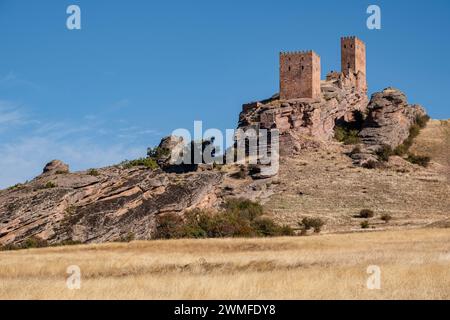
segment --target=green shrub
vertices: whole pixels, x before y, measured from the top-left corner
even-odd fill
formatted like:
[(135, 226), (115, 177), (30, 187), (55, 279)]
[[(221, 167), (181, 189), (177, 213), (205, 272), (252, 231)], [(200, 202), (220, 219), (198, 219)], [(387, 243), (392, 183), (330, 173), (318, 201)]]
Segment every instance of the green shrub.
[(407, 160), (408, 161), (414, 164), (415, 164), (419, 165), (423, 167), (427, 167), (429, 164), (431, 160), (431, 158), (427, 156), (423, 156), (411, 154), (409, 154)]
[(279, 229), (279, 235), (282, 236), (294, 236), (295, 234), (294, 229), (288, 225), (282, 225)]
[(299, 225), (302, 229), (306, 231), (307, 230), (314, 229), (315, 234), (316, 233), (320, 233), (322, 228), (325, 224), (325, 223), (322, 219), (318, 218), (310, 218), (306, 217), (302, 219), (302, 220), (299, 224)]
[(420, 128), (424, 128), (426, 127), (427, 123), (430, 119), (431, 118), (427, 115), (422, 115), (424, 116), (418, 116), (416, 119), (416, 123)]
[(181, 228), (183, 224), (183, 219), (179, 215), (175, 214), (166, 214), (164, 215), (159, 215), (156, 220), (156, 229), (155, 238), (160, 239), (164, 239), (179, 238), (182, 236), (182, 232)]
[(97, 177), (98, 176), (101, 174), (97, 171), (99, 170), (93, 169), (89, 169), (87, 173), (88, 175)]
[(336, 126), (335, 129), (335, 136), (334, 134), (335, 139), (347, 145), (356, 144), (360, 143), (359, 132), (358, 130), (352, 129), (348, 129), (344, 127), (338, 126)]
[(18, 190), (23, 188), (24, 186), (23, 184), (19, 183), (17, 184), (16, 184), (13, 186), (8, 187), (7, 190)]
[(369, 221), (365, 220), (366, 221), (362, 221), (360, 225), (362, 229), (366, 229), (369, 228), (370, 224), (369, 225)]
[[(405, 141), (394, 149), (390, 154), (391, 155), (403, 156), (407, 154), (414, 141), (414, 140), (419, 134), (421, 129), (425, 127), (430, 118), (427, 114), (423, 116), (418, 116), (416, 119), (416, 123), (411, 126), (409, 130), (409, 134), (408, 138), (405, 139)], [(387, 149), (383, 151), (382, 158), (385, 159), (387, 154), (386, 151), (390, 151)], [(384, 160), (382, 161), (386, 161), (388, 160)]]
[(209, 210), (193, 210), (185, 213), (183, 218), (175, 214), (162, 215), (157, 217), (157, 229), (155, 237), (160, 239), (181, 238), (212, 238), (235, 237), (252, 237), (275, 236), (290, 236), (294, 234), (293, 229), (288, 226), (281, 226), (269, 218), (265, 218), (261, 217), (264, 213), (261, 205), (251, 201), (243, 199), (231, 199), (226, 202), (221, 210), (216, 212)]
[(252, 223), (253, 228), (255, 229), (258, 235), (267, 237), (268, 236), (276, 236), (280, 234), (280, 227), (272, 220), (268, 218), (257, 218), (259, 219), (255, 219)]
[(336, 126), (334, 130), (334, 137), (337, 141), (342, 142), (344, 141), (347, 134), (347, 132), (345, 128), (338, 126)]
[(406, 154), (409, 148), (408, 144), (402, 143), (404, 144), (402, 144), (398, 146), (394, 149), (393, 154), (398, 156), (402, 156)]
[(55, 183), (51, 181), (47, 182), (43, 187), (45, 189), (49, 189), (57, 187), (56, 183)]
[(354, 130), (350, 130), (348, 133), (348, 134), (344, 141), (344, 144), (349, 145), (356, 144), (360, 143), (359, 132), (360, 131)]
[(258, 203), (251, 201), (247, 199), (240, 198), (236, 199), (232, 198), (227, 200), (224, 205), (225, 210), (229, 213), (236, 214), (241, 218), (251, 221), (263, 215), (264, 211), (263, 207)]
[(143, 166), (150, 169), (155, 170), (159, 168), (159, 167), (155, 159), (151, 158), (138, 158), (140, 159), (131, 160), (127, 160), (123, 162), (122, 161), (122, 166), (126, 169), (127, 169), (138, 166)]
[(368, 162), (363, 163), (362, 167), (368, 169), (373, 169), (382, 168), (383, 166), (383, 164), (377, 161), (373, 160), (366, 161)]
[(48, 247), (48, 245), (47, 241), (42, 239), (38, 237), (33, 237), (26, 239), (24, 242), (20, 244), (20, 249), (24, 249), (39, 248)]
[(412, 139), (416, 138), (419, 135), (421, 127), (419, 125), (415, 124), (414, 124), (410, 127), (409, 132), (409, 137)]
[(384, 214), (379, 218), (386, 223), (388, 223), (391, 219), (392, 221), (392, 216), (386, 213)]
[(158, 160), (164, 157), (166, 157), (170, 155), (170, 150), (165, 148), (157, 147), (153, 148), (148, 148), (147, 151), (147, 156), (156, 160)]
[(369, 209), (362, 209), (359, 213), (357, 217), (360, 218), (365, 218), (365, 219), (374, 217), (374, 215), (375, 215), (373, 211)]
[(379, 160), (385, 162), (387, 162), (388, 161), (390, 156), (394, 154), (393, 153), (392, 148), (388, 145), (383, 145), (376, 151), (376, 155), (377, 155)]
[(65, 240), (58, 243), (53, 244), (49, 245), (47, 241), (37, 237), (32, 237), (25, 240), (25, 241), (20, 244), (10, 244), (3, 246), (0, 247), (0, 251), (25, 250), (24, 249), (38, 248), (53, 247), (65, 246), (78, 245), (83, 243), (79, 241), (69, 240)]

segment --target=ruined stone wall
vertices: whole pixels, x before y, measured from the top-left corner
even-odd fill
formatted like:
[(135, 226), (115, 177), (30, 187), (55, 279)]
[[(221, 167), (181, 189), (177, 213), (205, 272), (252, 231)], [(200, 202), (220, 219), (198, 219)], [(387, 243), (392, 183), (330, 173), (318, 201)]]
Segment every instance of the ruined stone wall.
[(309, 51), (305, 52), (298, 52), (280, 53), (280, 99), (285, 100), (304, 98), (311, 98), (315, 99), (320, 98), (320, 79), (321, 71), (320, 58), (314, 51)]
[(347, 76), (353, 74), (356, 76), (357, 80), (355, 84), (357, 88), (363, 90), (367, 90), (366, 71), (366, 49), (365, 45), (363, 41), (355, 37), (342, 37), (341, 40), (341, 71)]

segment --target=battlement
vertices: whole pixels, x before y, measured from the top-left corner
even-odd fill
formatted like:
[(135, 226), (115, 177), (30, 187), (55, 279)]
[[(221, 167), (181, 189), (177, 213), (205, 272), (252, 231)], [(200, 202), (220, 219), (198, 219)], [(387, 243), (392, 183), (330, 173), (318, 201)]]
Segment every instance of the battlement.
[[(284, 100), (306, 98), (319, 99), (321, 96), (320, 82), (321, 78), (321, 59), (319, 55), (312, 50), (304, 50), (302, 51), (296, 51), (280, 52), (280, 99)], [(341, 72), (346, 78), (350, 79), (349, 86), (363, 91), (367, 91), (366, 75), (366, 47), (364, 42), (355, 36), (345, 36), (341, 38)], [(341, 74), (336, 73), (335, 78)]]
[(355, 36), (344, 36), (340, 38), (342, 39), (340, 40), (354, 40), (356, 39), (362, 42), (362, 40), (361, 40)]
[(312, 50), (305, 50), (303, 51), (292, 51), (284, 52), (280, 52), (280, 55), (291, 55), (289, 56), (297, 55), (301, 55), (314, 54), (318, 56), (320, 56)]

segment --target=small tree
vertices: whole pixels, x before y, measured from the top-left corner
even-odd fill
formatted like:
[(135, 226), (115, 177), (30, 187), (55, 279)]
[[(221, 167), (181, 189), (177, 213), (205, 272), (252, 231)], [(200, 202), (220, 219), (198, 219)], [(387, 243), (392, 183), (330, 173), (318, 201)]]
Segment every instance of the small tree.
[(362, 221), (360, 225), (362, 229), (366, 229), (369, 228), (370, 225), (368, 220), (364, 220), (366, 221)]
[(392, 220), (392, 216), (386, 213), (381, 216), (381, 220), (385, 222), (385, 223), (389, 223), (390, 220)]
[(305, 234), (307, 230), (313, 229), (315, 233), (320, 233), (322, 228), (325, 224), (325, 223), (322, 219), (318, 218), (310, 218), (306, 217), (302, 219), (302, 220), (299, 224), (299, 225), (305, 232)]
[(363, 209), (359, 212), (358, 217), (361, 218), (371, 218), (375, 216), (373, 215), (375, 215), (373, 211), (369, 209)]

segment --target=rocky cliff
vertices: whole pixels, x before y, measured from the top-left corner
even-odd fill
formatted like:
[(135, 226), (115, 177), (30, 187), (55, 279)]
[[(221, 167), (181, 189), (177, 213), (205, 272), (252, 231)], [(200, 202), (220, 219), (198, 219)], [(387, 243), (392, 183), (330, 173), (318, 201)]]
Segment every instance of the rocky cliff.
[(68, 166), (59, 161), (53, 161), (46, 166), (43, 174), (28, 183), (16, 186), (0, 192), (0, 240), (1, 244), (19, 243), (28, 238), (36, 236), (47, 241), (51, 244), (62, 243), (66, 241), (95, 242), (115, 241), (130, 235), (138, 239), (149, 239), (155, 227), (155, 216), (168, 212), (181, 213), (191, 208), (209, 206), (214, 201), (215, 189), (222, 179), (221, 173), (213, 172), (197, 172), (193, 174), (168, 174), (158, 170), (150, 170), (145, 167), (125, 168), (121, 165), (83, 172), (69, 173)]
[(277, 128), (280, 133), (280, 152), (285, 155), (295, 153), (310, 142), (311, 137), (317, 140), (329, 140), (333, 137), (335, 125), (339, 120), (350, 121), (353, 117), (355, 111), (364, 112), (367, 107), (368, 99), (365, 91), (357, 89), (355, 76), (345, 76), (341, 73), (333, 72), (328, 75), (326, 80), (321, 82), (321, 99), (309, 99), (279, 100), (278, 94), (267, 100), (245, 104), (239, 118), (238, 127), (244, 129), (252, 128), (271, 129)]
[(404, 93), (397, 89), (390, 87), (380, 92), (373, 94), (367, 109), (367, 117), (362, 125), (362, 129), (359, 134), (361, 140), (360, 151), (352, 154), (352, 158), (355, 160), (355, 164), (363, 165), (371, 161), (378, 161), (376, 154), (380, 149), (387, 146), (393, 150), (400, 145), (409, 137), (411, 127), (422, 117), (426, 115), (425, 109), (419, 105), (412, 105), (408, 104), (407, 99)]

